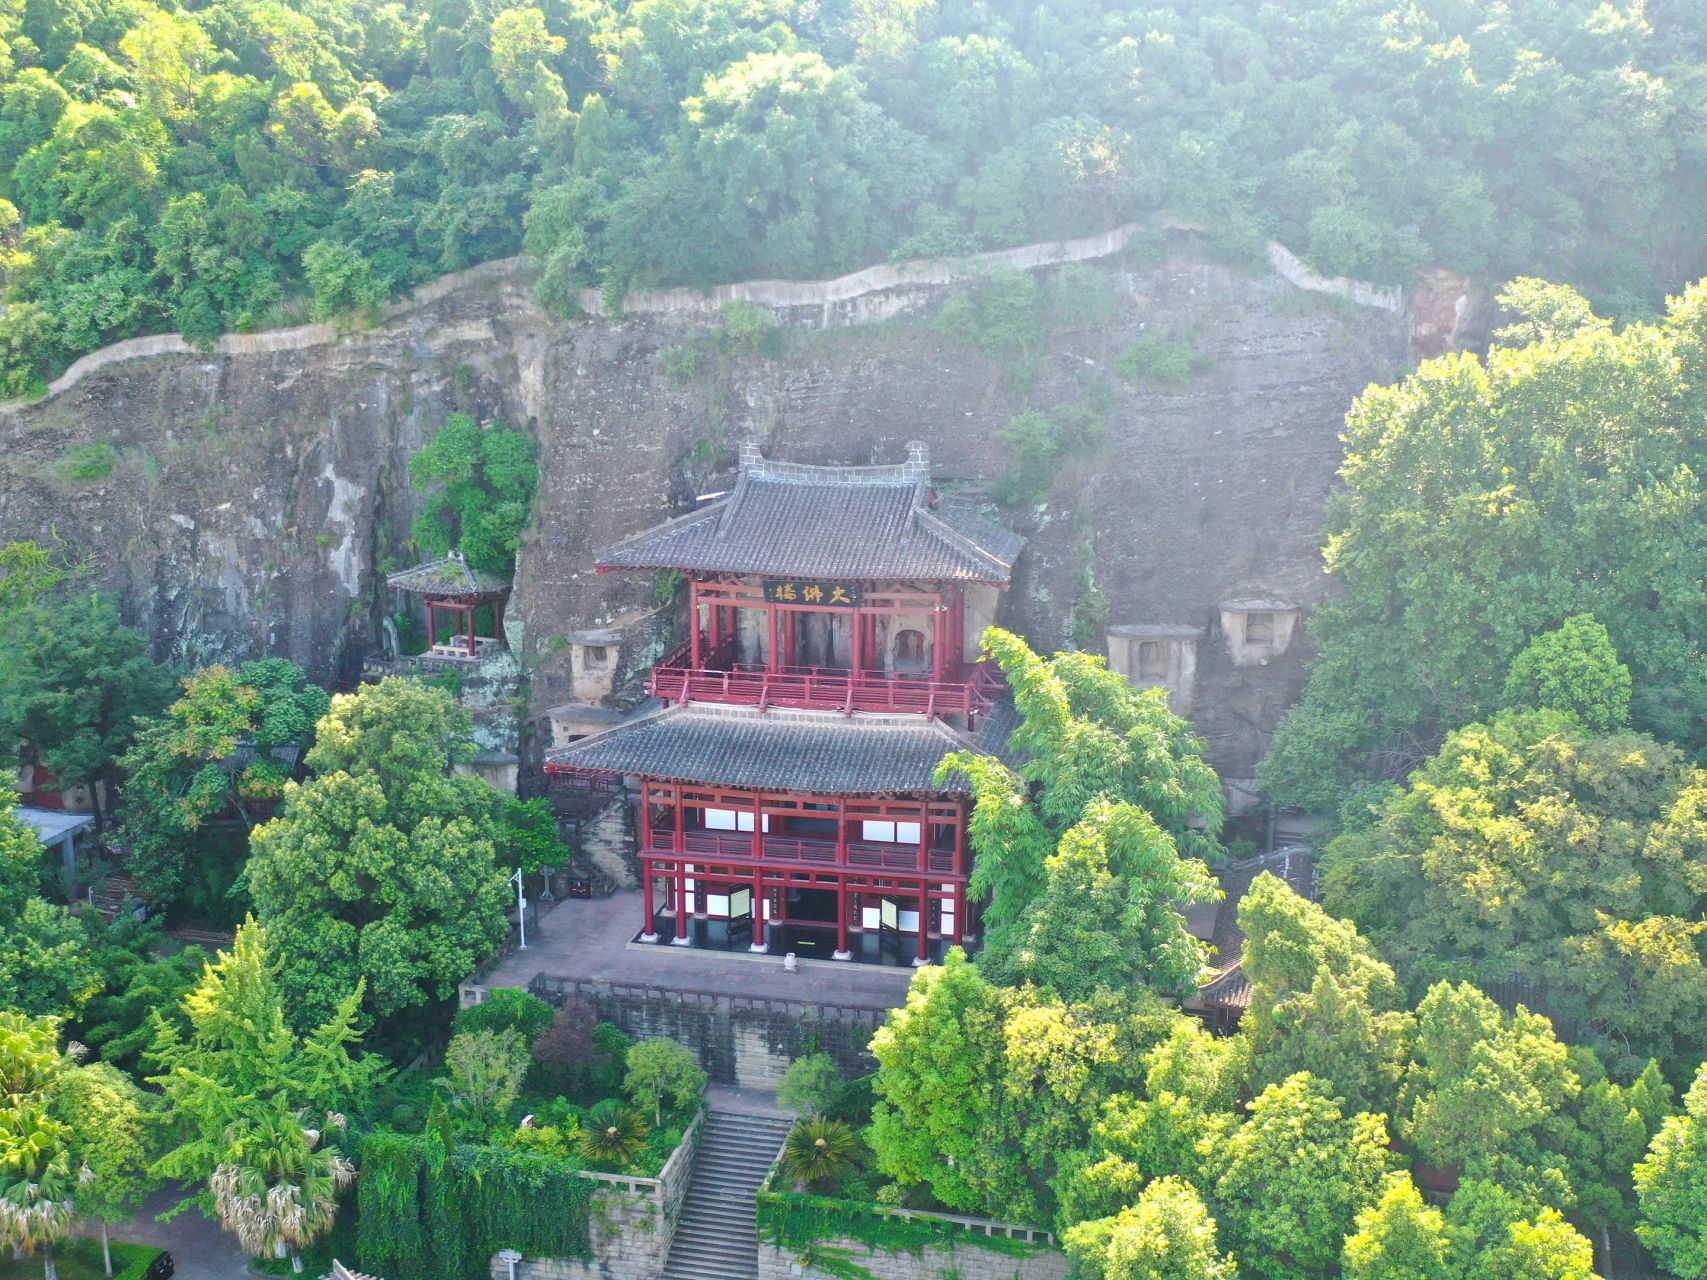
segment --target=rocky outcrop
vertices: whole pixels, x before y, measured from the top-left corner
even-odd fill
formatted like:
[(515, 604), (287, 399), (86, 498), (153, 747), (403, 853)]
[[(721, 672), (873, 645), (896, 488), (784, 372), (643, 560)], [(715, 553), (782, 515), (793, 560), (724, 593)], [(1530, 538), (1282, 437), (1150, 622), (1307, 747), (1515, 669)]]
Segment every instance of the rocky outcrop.
[[(1092, 316), (1053, 328), (1026, 391), (996, 361), (950, 346), (925, 325), (949, 289), (898, 275), (852, 306), (791, 308), (781, 357), (716, 355), (685, 385), (660, 367), (666, 350), (705, 342), (711, 318), (697, 311), (650, 311), (620, 319), (551, 317), (536, 307), (510, 264), (492, 264), (395, 307), (375, 327), (350, 334), (320, 327), (227, 339), (207, 353), (164, 346), (90, 361), (50, 399), (0, 414), (0, 536), (59, 538), (94, 557), (98, 576), (165, 655), (185, 662), (279, 652), (328, 682), (352, 678), (392, 608), (382, 575), (412, 560), (407, 534), (418, 500), (408, 481), (407, 458), (453, 410), (531, 427), (539, 439), (542, 481), (505, 628), (523, 651), (533, 715), (572, 697), (574, 636), (621, 621), (624, 672), (639, 668), (667, 642), (673, 621), (648, 579), (591, 572), (592, 549), (680, 510), (724, 483), (738, 443), (757, 439), (770, 455), (825, 464), (898, 460), (913, 437), (929, 442), (939, 477), (973, 491), (986, 488), (1011, 462), (1000, 432), (1017, 412), (1093, 400), (1107, 410), (1102, 448), (1072, 460), (1040, 502), (1011, 516), (1031, 539), (1000, 617), (1046, 647), (1065, 643), (1080, 582), (1094, 582), (1116, 623), (1202, 626), (1194, 712), (1225, 772), (1247, 777), (1280, 710), (1297, 694), (1307, 645), (1301, 633), (1265, 667), (1218, 658), (1218, 605), (1232, 598), (1281, 597), (1306, 610), (1326, 590), (1317, 545), (1346, 407), (1368, 382), (1396, 376), (1408, 355), (1406, 314), (1179, 255), (1145, 267), (1109, 261), (1092, 268), (1110, 300)], [(1121, 350), (1158, 333), (1191, 347), (1201, 368), (1182, 386), (1128, 385), (1116, 373)]]

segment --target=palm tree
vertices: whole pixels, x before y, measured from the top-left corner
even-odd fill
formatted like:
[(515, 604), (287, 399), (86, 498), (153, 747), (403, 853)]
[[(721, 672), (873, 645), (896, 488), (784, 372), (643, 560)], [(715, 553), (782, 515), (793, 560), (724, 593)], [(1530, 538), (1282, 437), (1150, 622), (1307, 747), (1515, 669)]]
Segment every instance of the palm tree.
[(587, 1115), (582, 1127), (579, 1142), (581, 1154), (589, 1160), (619, 1165), (625, 1164), (643, 1145), (650, 1131), (642, 1115), (613, 1099), (608, 1099), (594, 1107)]
[(18, 1251), (32, 1254), (39, 1248), (43, 1250), (45, 1280), (58, 1280), (52, 1242), (67, 1235), (75, 1219), (76, 1178), (71, 1169), (70, 1128), (51, 1117), (40, 1100), (20, 1100), (0, 1113), (0, 1243), (9, 1243)]
[(845, 1122), (819, 1116), (796, 1123), (786, 1139), (782, 1159), (783, 1170), (792, 1179), (819, 1187), (827, 1185), (844, 1172), (857, 1166), (860, 1154), (859, 1140), (851, 1126)]
[[(319, 1147), (321, 1132), (307, 1126), (308, 1112), (291, 1112), (277, 1099), (269, 1115), (233, 1127), (227, 1159), (216, 1168), (209, 1182), (223, 1226), (235, 1233), (242, 1247), (252, 1256), (291, 1257), (293, 1271), (303, 1271), (301, 1252), (330, 1230), (336, 1216), (336, 1194), (354, 1180), (354, 1167), (335, 1146)], [(343, 1128), (343, 1116), (328, 1115), (328, 1127)]]

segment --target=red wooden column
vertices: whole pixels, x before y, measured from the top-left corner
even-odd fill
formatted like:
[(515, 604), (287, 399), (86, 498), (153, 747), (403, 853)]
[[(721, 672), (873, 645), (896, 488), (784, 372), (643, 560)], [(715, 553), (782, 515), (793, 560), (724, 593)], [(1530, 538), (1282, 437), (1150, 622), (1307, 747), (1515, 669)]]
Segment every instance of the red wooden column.
[(647, 942), (656, 942), (658, 936), (655, 931), (654, 886), (653, 882), (654, 866), (650, 858), (642, 857), (643, 875), (643, 904), (644, 920), (641, 940)]
[(702, 663), (701, 640), (699, 609), (699, 583), (696, 577), (690, 580), (690, 609), (689, 614), (690, 636), (690, 667), (695, 670), (701, 669)]
[(797, 614), (793, 611), (785, 611), (786, 621), (781, 624), (783, 629), (784, 658), (783, 665), (789, 667), (796, 665), (796, 644)]
[(764, 896), (763, 869), (761, 864), (753, 869), (753, 888), (754, 894), (752, 908), (754, 923), (750, 951), (763, 952), (768, 950), (766, 923), (764, 915)]
[(685, 855), (687, 846), (685, 840), (685, 818), (681, 785), (677, 784), (674, 789), (674, 832), (673, 847), (676, 852)]
[[(849, 933), (850, 895), (845, 876), (838, 876), (837, 888), (838, 920), (837, 948), (832, 958), (838, 960), (852, 960), (849, 944)], [(845, 838), (841, 843), (845, 853)]]
[(944, 677), (945, 652), (947, 648), (947, 637), (945, 633), (951, 629), (947, 626), (948, 611), (940, 606), (932, 617), (933, 681), (940, 683)]
[(954, 882), (952, 904), (954, 922), (950, 940), (953, 945), (963, 945), (965, 923), (964, 915), (965, 905), (964, 884), (958, 880)]
[(426, 597), (426, 608), (429, 651), (436, 643), (436, 625), (434, 603), (432, 597)]
[(691, 915), (687, 906), (687, 878), (688, 864), (679, 853), (676, 860), (675, 893), (675, 921), (676, 935), (672, 940), (672, 945), (691, 945)]
[(846, 809), (846, 799), (838, 799), (837, 838), (836, 863), (838, 867), (845, 867), (848, 863), (848, 837)]
[(915, 965), (920, 966), (929, 964), (928, 911), (928, 883), (922, 880), (918, 884), (918, 947)]
[(921, 803), (917, 867), (922, 874), (930, 871), (928, 856), (929, 842), (931, 833), (930, 824), (929, 804), (928, 800)]
[(853, 616), (852, 635), (852, 649), (850, 667), (850, 679), (856, 679), (863, 667), (864, 657), (865, 623), (865, 615), (862, 609), (856, 609)]
[(710, 644), (711, 652), (709, 656), (711, 661), (715, 662), (721, 649), (722, 641), (722, 606), (714, 602), (709, 609)]
[(468, 652), (471, 657), (476, 654), (475, 637), (475, 608), (471, 605), (466, 608)]
[(767, 670), (774, 673), (778, 667), (778, 611), (776, 605), (772, 604), (767, 606), (768, 612), (769, 644), (767, 658)]

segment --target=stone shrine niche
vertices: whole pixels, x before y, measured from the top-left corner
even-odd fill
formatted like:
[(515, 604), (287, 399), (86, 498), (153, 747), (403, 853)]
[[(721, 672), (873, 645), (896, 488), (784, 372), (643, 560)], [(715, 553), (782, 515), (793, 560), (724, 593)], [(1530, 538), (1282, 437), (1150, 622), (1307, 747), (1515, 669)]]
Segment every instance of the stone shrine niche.
[(567, 633), (565, 638), (569, 643), (573, 695), (576, 702), (597, 703), (611, 695), (621, 655), (622, 633), (614, 629), (601, 629)]
[(1168, 690), (1170, 707), (1178, 715), (1187, 716), (1191, 713), (1195, 690), (1198, 644), (1206, 632), (1201, 627), (1163, 624), (1121, 624), (1107, 630), (1108, 665), (1136, 688), (1164, 687)]
[(1298, 606), (1286, 601), (1266, 598), (1251, 598), (1225, 602), (1219, 605), (1220, 625), (1233, 665), (1239, 667), (1265, 665), (1273, 658), (1285, 653), (1290, 646), (1298, 617)]

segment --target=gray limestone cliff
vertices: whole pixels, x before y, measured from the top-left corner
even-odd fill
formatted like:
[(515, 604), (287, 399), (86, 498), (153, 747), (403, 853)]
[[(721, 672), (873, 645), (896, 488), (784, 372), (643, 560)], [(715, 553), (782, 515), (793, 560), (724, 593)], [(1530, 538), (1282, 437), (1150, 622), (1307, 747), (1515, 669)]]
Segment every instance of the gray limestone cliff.
[[(1224, 775), (1248, 779), (1279, 713), (1297, 694), (1308, 654), (1302, 626), (1266, 658), (1245, 653), (1224, 603), (1258, 600), (1307, 612), (1328, 587), (1317, 548), (1346, 408), (1369, 382), (1397, 377), (1411, 355), (1408, 313), (1177, 255), (1143, 266), (1112, 258), (1086, 267), (1114, 301), (1093, 320), (1051, 326), (1027, 391), (997, 362), (949, 343), (928, 325), (954, 286), (890, 279), (854, 305), (783, 306), (779, 355), (713, 355), (684, 383), (663, 368), (665, 352), (708, 343), (715, 317), (703, 308), (564, 320), (539, 310), (512, 266), (498, 263), (420, 292), (369, 329), (342, 334), (324, 327), (227, 339), (205, 354), (172, 339), (147, 339), (85, 362), (49, 399), (0, 414), (0, 538), (55, 537), (95, 557), (99, 582), (154, 639), (159, 656), (186, 662), (280, 653), (329, 684), (352, 679), (394, 607), (382, 575), (413, 560), (407, 537), (418, 499), (408, 480), (408, 458), (454, 410), (529, 428), (540, 441), (541, 485), (506, 621), (527, 671), (529, 724), (576, 695), (576, 661), (601, 634), (620, 634), (619, 677), (655, 656), (675, 621), (648, 577), (592, 573), (592, 550), (690, 506), (728, 481), (737, 444), (754, 439), (771, 456), (820, 464), (896, 461), (911, 438), (928, 442), (939, 481), (970, 493), (986, 492), (1012, 461), (999, 432), (1018, 412), (1092, 401), (1106, 410), (1101, 447), (1070, 460), (1041, 499), (1004, 516), (1031, 539), (999, 618), (1046, 648), (1069, 642), (1075, 600), (1088, 582), (1106, 599), (1111, 626), (1197, 628), (1192, 711)], [(1118, 355), (1138, 338), (1159, 334), (1189, 346), (1200, 366), (1183, 385), (1129, 384), (1117, 376)], [(76, 462), (92, 445), (111, 470), (78, 480)]]

